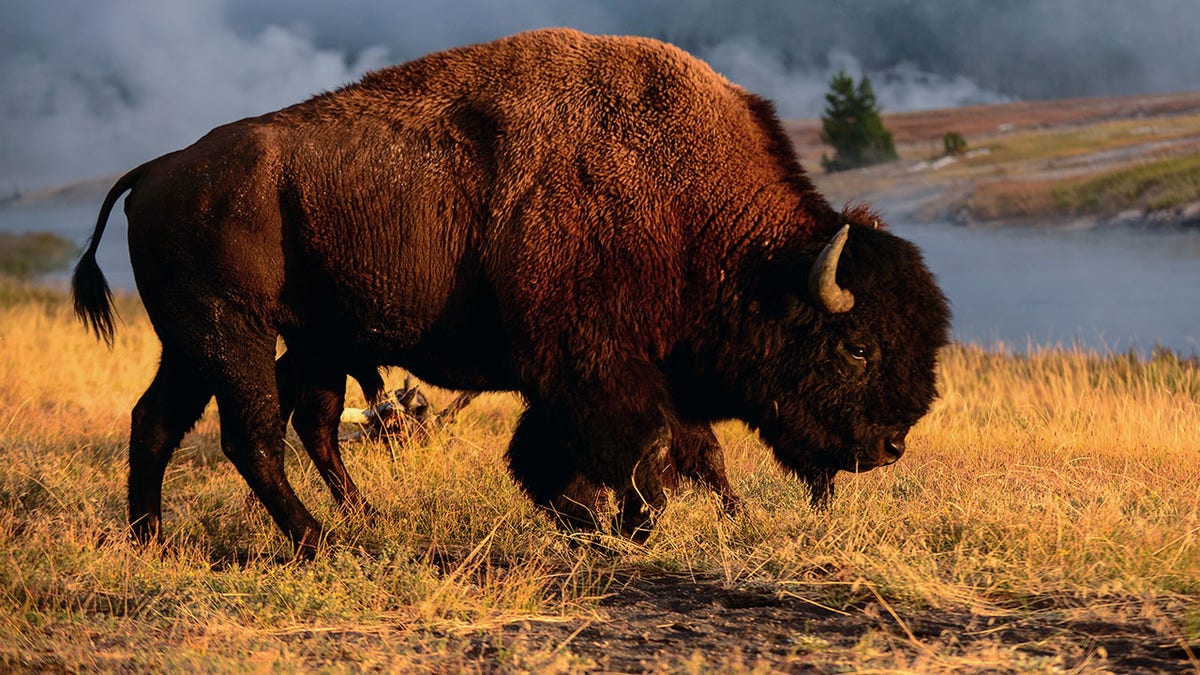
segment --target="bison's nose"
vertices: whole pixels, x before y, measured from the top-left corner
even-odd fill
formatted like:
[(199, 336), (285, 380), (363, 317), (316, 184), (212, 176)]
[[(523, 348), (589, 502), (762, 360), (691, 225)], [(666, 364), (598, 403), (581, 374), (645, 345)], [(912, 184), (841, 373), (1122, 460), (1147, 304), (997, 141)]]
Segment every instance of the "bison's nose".
[(883, 444), (884, 450), (891, 462), (898, 460), (904, 453), (906, 448), (905, 439), (907, 434), (901, 434), (885, 440)]

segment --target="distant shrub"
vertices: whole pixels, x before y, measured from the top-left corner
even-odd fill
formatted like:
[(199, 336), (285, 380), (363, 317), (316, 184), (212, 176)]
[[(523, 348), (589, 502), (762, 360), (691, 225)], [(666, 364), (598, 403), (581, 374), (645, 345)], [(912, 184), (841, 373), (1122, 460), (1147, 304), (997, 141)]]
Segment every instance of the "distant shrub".
[(947, 132), (943, 137), (943, 146), (945, 155), (952, 156), (962, 155), (967, 150), (967, 141), (961, 133), (956, 131)]

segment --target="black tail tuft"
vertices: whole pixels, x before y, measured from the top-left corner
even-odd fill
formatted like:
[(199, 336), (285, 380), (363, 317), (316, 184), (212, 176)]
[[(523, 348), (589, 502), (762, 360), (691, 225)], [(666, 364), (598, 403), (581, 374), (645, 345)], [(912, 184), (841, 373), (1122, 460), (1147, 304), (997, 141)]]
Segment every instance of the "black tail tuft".
[(131, 189), (149, 165), (147, 163), (127, 173), (119, 179), (110, 190), (102, 204), (95, 228), (85, 251), (75, 269), (72, 281), (75, 314), (98, 336), (112, 348), (114, 336), (114, 315), (111, 290), (96, 260), (96, 253), (112, 208), (123, 193)]
[(98, 338), (103, 340), (112, 348), (114, 337), (114, 315), (111, 290), (96, 260), (94, 252), (85, 253), (75, 268), (72, 280), (75, 313), (92, 331)]

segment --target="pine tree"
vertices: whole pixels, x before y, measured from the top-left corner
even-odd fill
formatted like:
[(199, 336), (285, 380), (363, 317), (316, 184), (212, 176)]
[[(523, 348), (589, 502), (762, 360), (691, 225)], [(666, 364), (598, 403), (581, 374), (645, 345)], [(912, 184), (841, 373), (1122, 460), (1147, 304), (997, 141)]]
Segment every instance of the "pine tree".
[(864, 74), (856, 86), (852, 78), (843, 71), (836, 74), (830, 82), (830, 90), (826, 95), (826, 108), (822, 120), (821, 140), (835, 149), (835, 155), (832, 159), (823, 156), (821, 162), (826, 171), (831, 172), (855, 168), (897, 159), (891, 132), (884, 126), (870, 81)]

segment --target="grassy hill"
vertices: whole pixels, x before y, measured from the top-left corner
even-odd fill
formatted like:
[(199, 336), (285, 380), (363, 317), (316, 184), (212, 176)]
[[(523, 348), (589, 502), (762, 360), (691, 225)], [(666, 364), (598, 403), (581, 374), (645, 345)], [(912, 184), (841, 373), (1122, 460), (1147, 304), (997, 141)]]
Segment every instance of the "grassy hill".
[[(1088, 225), (1111, 223), (1170, 226), (1200, 226), (1200, 92), (1168, 95), (1019, 103), (886, 115), (885, 122), (895, 135), (902, 160), (885, 165), (836, 174), (821, 174), (816, 159), (831, 151), (818, 143), (819, 121), (812, 120), (790, 122), (786, 125), (815, 181), (834, 201), (867, 201), (879, 204), (892, 219), (949, 220), (965, 224)], [(943, 157), (942, 135), (957, 131), (968, 141), (967, 153), (954, 157)]]

